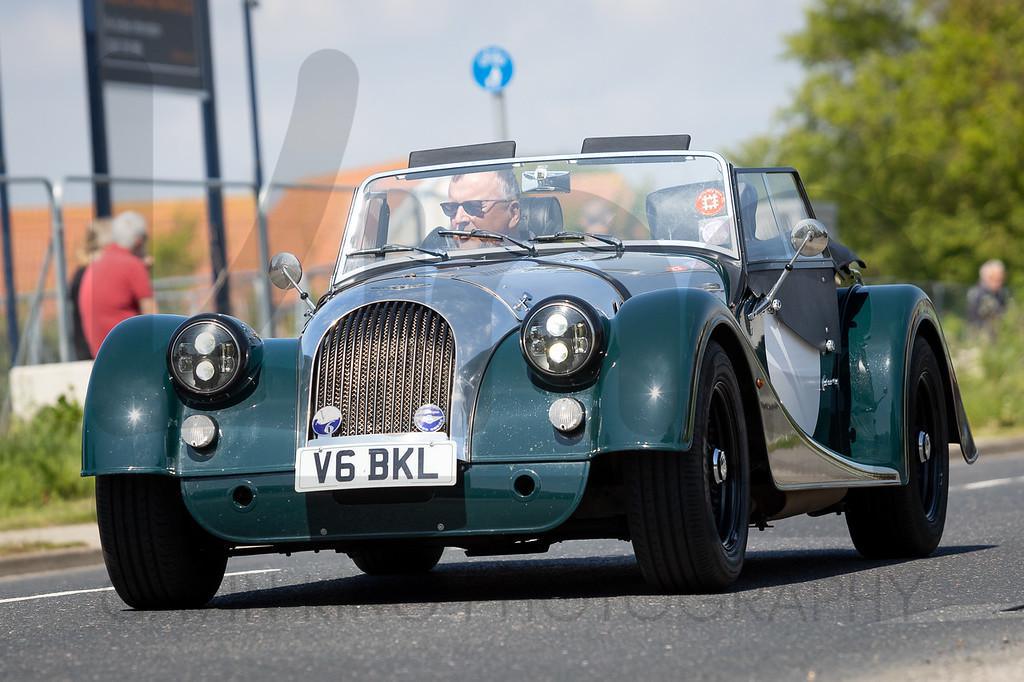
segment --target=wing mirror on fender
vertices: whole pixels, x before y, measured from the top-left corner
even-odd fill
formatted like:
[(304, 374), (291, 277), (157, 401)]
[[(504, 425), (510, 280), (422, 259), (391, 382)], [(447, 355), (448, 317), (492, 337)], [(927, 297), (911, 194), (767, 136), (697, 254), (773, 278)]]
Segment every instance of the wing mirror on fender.
[(750, 320), (765, 312), (774, 313), (781, 309), (782, 304), (777, 295), (782, 285), (793, 268), (794, 263), (800, 256), (813, 257), (820, 255), (828, 245), (829, 239), (825, 226), (819, 221), (812, 219), (803, 219), (794, 226), (791, 235), (791, 240), (795, 253), (775, 283), (765, 296), (757, 301), (746, 317)]
[(306, 304), (310, 310), (314, 310), (315, 306), (309, 298), (309, 294), (298, 285), (302, 277), (302, 267), (297, 257), (288, 252), (282, 252), (277, 254), (271, 259), (268, 270), (269, 277), (272, 283), (277, 287), (284, 290), (295, 288), (299, 293), (300, 297)]

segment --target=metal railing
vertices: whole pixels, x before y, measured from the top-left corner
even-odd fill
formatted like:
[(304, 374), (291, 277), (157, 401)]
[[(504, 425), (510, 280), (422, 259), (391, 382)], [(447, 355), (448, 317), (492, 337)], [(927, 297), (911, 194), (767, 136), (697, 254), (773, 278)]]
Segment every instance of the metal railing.
[[(64, 237), (63, 214), (61, 207), (62, 190), (60, 185), (51, 183), (49, 179), (41, 176), (20, 176), (0, 175), (0, 182), (8, 186), (16, 184), (42, 186), (47, 199), (50, 216), (50, 241), (45, 254), (29, 315), (29, 323), (26, 327), (26, 331), (32, 330), (34, 325), (38, 325), (38, 315), (52, 260), (56, 268), (56, 286), (60, 295), (57, 300), (57, 315), (59, 356), (62, 362), (70, 360), (71, 352), (68, 301), (66, 289), (67, 285), (66, 263), (64, 257)], [(17, 354), (12, 360), (12, 367), (20, 364), (19, 360), (24, 357), (24, 349), (28, 344), (23, 342), (18, 344)]]
[(246, 189), (253, 194), (261, 269), (257, 271), (233, 271), (228, 265), (219, 271), (205, 299), (215, 296), (231, 275), (237, 274), (253, 281), (258, 277), (260, 291), (256, 327), (263, 336), (274, 333), (272, 287), (266, 268), (270, 255), (268, 219), (271, 192), (285, 190), (330, 192), (354, 192), (354, 186), (296, 182), (270, 182), (261, 187), (247, 181), (219, 180), (200, 180), (110, 176), (70, 175), (55, 183), (44, 177), (0, 175), (0, 185), (31, 184), (42, 188), (46, 197), (50, 219), (49, 242), (44, 252), (43, 262), (29, 306), (24, 335), (11, 362), (12, 367), (24, 364), (27, 356), (37, 361), (40, 338), (40, 321), (43, 302), (51, 295), (46, 286), (50, 269), (54, 268), (55, 282), (52, 293), (57, 309), (58, 358), (62, 363), (72, 359), (71, 325), (65, 252), (64, 187), (76, 184), (130, 185), (202, 190), (213, 189)]

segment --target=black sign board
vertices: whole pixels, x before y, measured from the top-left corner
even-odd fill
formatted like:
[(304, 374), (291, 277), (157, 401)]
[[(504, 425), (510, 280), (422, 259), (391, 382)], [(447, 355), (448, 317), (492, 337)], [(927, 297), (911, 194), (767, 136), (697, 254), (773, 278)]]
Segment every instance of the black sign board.
[(204, 24), (208, 16), (205, 0), (96, 0), (98, 47), (102, 80), (107, 81), (206, 91), (208, 80), (203, 72), (204, 50), (209, 50), (208, 33)]

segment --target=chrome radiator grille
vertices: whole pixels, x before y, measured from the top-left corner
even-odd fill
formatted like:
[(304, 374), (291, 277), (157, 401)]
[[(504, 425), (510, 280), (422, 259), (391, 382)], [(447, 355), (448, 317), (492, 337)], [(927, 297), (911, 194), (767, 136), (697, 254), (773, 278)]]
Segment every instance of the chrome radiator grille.
[(312, 418), (319, 409), (327, 405), (337, 406), (342, 414), (341, 426), (333, 435), (340, 436), (414, 432), (413, 413), (423, 404), (434, 404), (442, 409), (446, 417), (444, 432), (448, 432), (455, 357), (454, 337), (447, 321), (435, 311), (418, 303), (406, 301), (388, 301), (363, 306), (342, 317), (324, 336), (314, 358), (308, 431), (313, 438)]

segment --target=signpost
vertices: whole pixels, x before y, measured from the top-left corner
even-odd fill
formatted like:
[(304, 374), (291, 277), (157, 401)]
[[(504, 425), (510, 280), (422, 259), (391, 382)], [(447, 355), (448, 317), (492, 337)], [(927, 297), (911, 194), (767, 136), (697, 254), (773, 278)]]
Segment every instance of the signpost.
[(98, 0), (101, 78), (107, 82), (130, 83), (191, 90), (203, 92), (209, 90), (209, 80), (204, 77), (203, 60), (209, 50), (209, 44), (204, 39), (207, 15), (206, 0), (178, 0), (159, 2), (148, 0)]
[(507, 111), (504, 92), (512, 77), (514, 69), (513, 61), (510, 54), (502, 48), (497, 46), (488, 46), (477, 52), (473, 59), (472, 70), (474, 79), (481, 88), (493, 94), (495, 105), (496, 127), (497, 139), (502, 140), (508, 139), (508, 130)]
[[(17, 313), (17, 299), (15, 287), (13, 256), (13, 246), (11, 234), (8, 189), (6, 181), (0, 181), (0, 235), (2, 239), (6, 318), (6, 322), (10, 356), (12, 363), (17, 354), (19, 339)], [(7, 174), (4, 143), (2, 108), (2, 99), (0, 99), (0, 179)]]
[[(207, 180), (220, 180), (219, 150), (207, 0), (82, 0), (90, 112), (94, 176), (110, 176), (103, 88), (107, 83), (180, 90), (196, 93), (200, 98)], [(226, 250), (221, 188), (212, 184), (207, 189), (210, 253), (214, 282), (219, 284), (216, 297), (218, 309), (227, 313), (229, 299), (226, 276)], [(98, 182), (94, 184), (94, 206), (97, 217), (109, 216), (112, 209), (109, 184)]]

